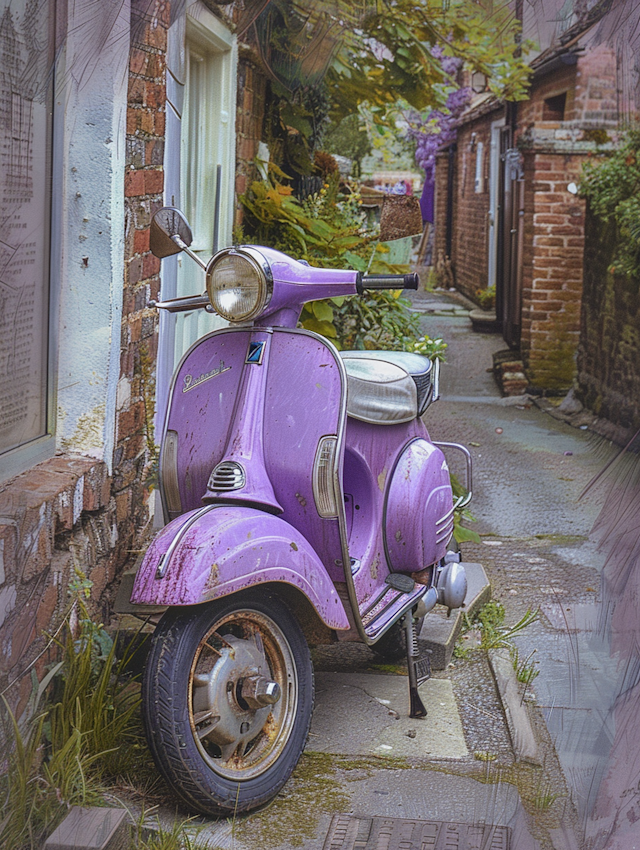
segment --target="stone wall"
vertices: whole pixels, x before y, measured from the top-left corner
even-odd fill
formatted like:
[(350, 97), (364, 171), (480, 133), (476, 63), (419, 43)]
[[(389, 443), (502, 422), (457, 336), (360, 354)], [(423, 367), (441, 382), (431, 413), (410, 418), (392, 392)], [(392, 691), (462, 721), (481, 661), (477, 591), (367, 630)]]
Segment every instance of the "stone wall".
[(615, 223), (605, 224), (587, 212), (585, 232), (586, 238), (580, 344), (578, 350), (577, 394), (583, 404), (598, 416), (608, 420), (632, 436), (640, 426), (640, 281), (609, 274), (607, 270), (612, 261), (616, 242)]

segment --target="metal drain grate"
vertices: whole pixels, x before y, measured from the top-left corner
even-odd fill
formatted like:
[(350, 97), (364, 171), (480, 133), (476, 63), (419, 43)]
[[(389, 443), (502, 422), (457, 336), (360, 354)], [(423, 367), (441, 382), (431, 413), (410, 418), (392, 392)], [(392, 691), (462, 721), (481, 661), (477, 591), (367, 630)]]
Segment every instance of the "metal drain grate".
[(384, 817), (360, 818), (349, 815), (334, 815), (322, 850), (510, 850), (510, 831), (509, 827), (486, 824), (473, 824)]

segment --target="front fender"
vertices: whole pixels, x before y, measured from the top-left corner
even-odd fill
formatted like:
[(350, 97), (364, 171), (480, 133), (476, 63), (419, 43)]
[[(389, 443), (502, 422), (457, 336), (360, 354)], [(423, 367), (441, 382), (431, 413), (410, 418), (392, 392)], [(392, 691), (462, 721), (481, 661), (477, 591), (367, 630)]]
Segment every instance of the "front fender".
[[(222, 597), (254, 585), (269, 582), (284, 582), (297, 587), (308, 599), (322, 620), (329, 628), (341, 630), (350, 628), (346, 613), (325, 567), (304, 537), (292, 526), (279, 517), (249, 507), (217, 505), (183, 514), (163, 528), (148, 548), (136, 577), (131, 598), (131, 603), (169, 606), (197, 604)], [(162, 578), (158, 578), (158, 568), (162, 561)]]

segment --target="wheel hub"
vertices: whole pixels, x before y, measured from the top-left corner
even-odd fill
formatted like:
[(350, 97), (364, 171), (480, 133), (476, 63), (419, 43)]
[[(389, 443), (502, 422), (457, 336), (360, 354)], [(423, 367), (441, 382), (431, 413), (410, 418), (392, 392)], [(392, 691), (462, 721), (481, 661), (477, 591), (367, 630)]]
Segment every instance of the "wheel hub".
[(208, 672), (197, 671), (193, 677), (193, 718), (196, 735), (201, 742), (211, 742), (219, 747), (223, 761), (229, 761), (236, 752), (240, 760), (246, 747), (263, 729), (267, 723), (273, 707), (281, 697), (281, 686), (269, 677), (269, 667), (260, 641), (246, 640), (233, 635), (226, 635), (222, 638), (224, 645), (218, 651), (220, 656)]

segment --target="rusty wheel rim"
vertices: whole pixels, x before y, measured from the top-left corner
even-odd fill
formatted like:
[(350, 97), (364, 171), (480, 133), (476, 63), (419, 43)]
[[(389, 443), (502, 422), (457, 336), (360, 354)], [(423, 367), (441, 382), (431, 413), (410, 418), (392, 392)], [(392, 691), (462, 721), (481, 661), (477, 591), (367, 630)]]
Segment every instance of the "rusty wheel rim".
[[(245, 781), (259, 776), (273, 766), (283, 752), (293, 730), (297, 711), (298, 683), (295, 661), (289, 644), (282, 630), (270, 617), (257, 611), (242, 609), (221, 617), (203, 637), (196, 650), (189, 675), (188, 690), (189, 719), (192, 733), (200, 754), (211, 769), (220, 776), (235, 781)], [(280, 697), (275, 704), (256, 709), (248, 705), (242, 695), (242, 683), (251, 676), (262, 676), (279, 685)]]

